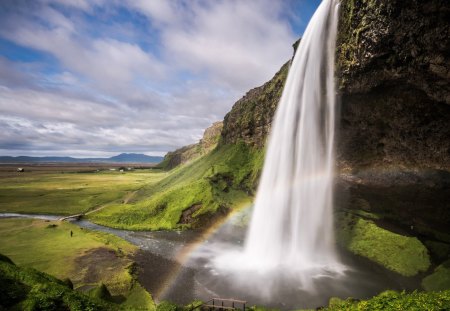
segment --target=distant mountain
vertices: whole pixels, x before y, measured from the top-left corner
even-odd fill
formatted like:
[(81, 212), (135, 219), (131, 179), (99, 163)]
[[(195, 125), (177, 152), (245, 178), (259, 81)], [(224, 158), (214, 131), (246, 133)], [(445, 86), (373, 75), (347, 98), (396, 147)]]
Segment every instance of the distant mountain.
[(154, 156), (148, 156), (144, 154), (128, 153), (124, 153), (108, 158), (84, 158), (62, 157), (39, 157), (19, 156), (15, 157), (9, 156), (0, 156), (0, 163), (43, 163), (50, 162), (73, 163), (158, 163), (162, 161), (164, 157)]
[(128, 153), (124, 153), (108, 158), (109, 161), (116, 162), (138, 163), (158, 163), (162, 161), (164, 157), (154, 156), (148, 156), (144, 154)]

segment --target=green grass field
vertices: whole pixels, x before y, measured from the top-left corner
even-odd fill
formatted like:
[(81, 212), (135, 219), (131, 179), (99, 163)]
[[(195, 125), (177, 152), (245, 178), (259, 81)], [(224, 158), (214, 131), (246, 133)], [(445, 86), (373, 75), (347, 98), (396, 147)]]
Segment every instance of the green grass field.
[[(135, 281), (132, 271), (133, 260), (129, 257), (135, 252), (136, 247), (113, 235), (100, 232), (87, 230), (66, 222), (50, 222), (41, 220), (23, 219), (0, 219), (0, 253), (5, 255), (12, 259), (18, 266), (35, 268), (61, 279), (70, 278), (76, 289), (85, 290), (97, 286), (101, 283), (105, 284), (113, 296), (122, 297), (122, 303), (129, 306), (138, 305), (149, 309), (153, 308), (153, 302), (150, 295)], [(72, 230), (73, 236), (69, 235)]]
[(57, 172), (53, 170), (20, 173), (0, 172), (0, 212), (6, 212), (44, 214), (69, 215), (85, 212), (109, 204), (120, 203), (129, 197), (131, 193), (146, 185), (153, 183), (163, 178), (167, 174), (162, 172), (154, 172), (150, 170), (139, 170), (122, 173), (118, 171), (80, 172)]

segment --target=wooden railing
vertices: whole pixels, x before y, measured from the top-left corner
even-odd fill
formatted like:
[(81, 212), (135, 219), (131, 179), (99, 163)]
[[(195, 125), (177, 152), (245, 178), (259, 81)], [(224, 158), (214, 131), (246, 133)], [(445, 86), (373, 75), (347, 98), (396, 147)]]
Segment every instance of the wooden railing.
[(244, 311), (246, 310), (246, 306), (247, 302), (245, 301), (233, 299), (218, 298), (214, 298), (210, 300), (192, 308), (189, 310), (192, 311), (198, 309), (206, 308), (212, 310), (233, 310), (240, 309)]

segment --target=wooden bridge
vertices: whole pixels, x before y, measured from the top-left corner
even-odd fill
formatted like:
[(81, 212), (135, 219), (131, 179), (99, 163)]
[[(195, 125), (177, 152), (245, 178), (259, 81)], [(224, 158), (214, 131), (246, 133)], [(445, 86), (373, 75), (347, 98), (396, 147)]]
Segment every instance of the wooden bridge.
[(247, 302), (245, 301), (237, 300), (233, 299), (217, 298), (212, 298), (212, 299), (190, 309), (190, 311), (197, 310), (236, 310), (241, 309), (239, 310), (245, 311)]
[(60, 221), (65, 221), (63, 220), (73, 219), (71, 218), (78, 220), (82, 218), (85, 214), (83, 213), (79, 213), (81, 214), (72, 215), (63, 217), (58, 220)]

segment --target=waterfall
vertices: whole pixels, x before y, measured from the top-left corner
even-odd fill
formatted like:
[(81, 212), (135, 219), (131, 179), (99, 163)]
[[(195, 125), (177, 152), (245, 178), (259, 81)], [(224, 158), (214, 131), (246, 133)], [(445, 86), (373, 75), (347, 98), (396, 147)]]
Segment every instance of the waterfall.
[(337, 262), (334, 246), (332, 205), (334, 160), (335, 116), (336, 105), (334, 76), (335, 48), (339, 4), (333, 0), (323, 0), (308, 25), (292, 62), (280, 102), (275, 115), (270, 135), (262, 174), (244, 250), (244, 256), (260, 269), (270, 269), (283, 266), (302, 268), (332, 265)]
[[(314, 289), (314, 278), (340, 274), (345, 269), (339, 262), (335, 250), (334, 244), (332, 203), (333, 199), (335, 116), (336, 105), (334, 71), (337, 26), (339, 5), (338, 0), (323, 0), (308, 25), (295, 54), (274, 119), (268, 143), (263, 170), (255, 201), (253, 213), (243, 249), (223, 251), (213, 261), (214, 267), (219, 271), (237, 272), (238, 280), (241, 285), (247, 284), (249, 289), (254, 289), (257, 284), (264, 284), (256, 287), (266, 296), (270, 296), (275, 285), (284, 278), (297, 280), (303, 288)], [(243, 271), (252, 271), (250, 277)]]

